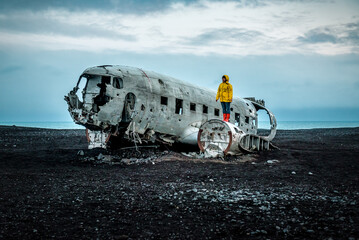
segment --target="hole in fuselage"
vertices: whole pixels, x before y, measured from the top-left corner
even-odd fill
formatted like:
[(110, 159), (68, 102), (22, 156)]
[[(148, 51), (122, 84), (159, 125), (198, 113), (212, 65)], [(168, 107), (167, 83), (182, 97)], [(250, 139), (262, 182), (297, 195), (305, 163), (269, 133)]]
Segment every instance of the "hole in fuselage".
[(269, 135), (270, 131), (271, 131), (271, 127), (270, 118), (268, 114), (265, 110), (260, 109), (258, 110), (257, 110), (258, 128), (258, 135), (262, 136), (266, 136)]
[(108, 102), (109, 102), (110, 98), (106, 95), (106, 89), (107, 85), (111, 83), (111, 77), (109, 76), (101, 76), (101, 82), (97, 84), (97, 87), (101, 88), (99, 93), (94, 99), (94, 110), (96, 111), (100, 110), (97, 108), (100, 106), (102, 106)]
[(136, 98), (135, 94), (132, 93), (128, 93), (125, 98), (125, 102), (122, 114), (122, 122), (126, 122), (127, 123), (131, 121), (132, 114), (135, 108)]
[(183, 100), (181, 99), (176, 99), (176, 104), (175, 113), (181, 115), (183, 114)]

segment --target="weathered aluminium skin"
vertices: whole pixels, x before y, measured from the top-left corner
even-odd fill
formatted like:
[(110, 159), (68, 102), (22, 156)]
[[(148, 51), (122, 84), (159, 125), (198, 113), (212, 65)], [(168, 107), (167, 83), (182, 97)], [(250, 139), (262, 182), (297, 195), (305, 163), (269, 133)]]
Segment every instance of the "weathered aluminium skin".
[[(198, 145), (198, 132), (201, 126), (210, 119), (222, 119), (222, 109), (220, 103), (215, 101), (216, 93), (215, 91), (196, 86), (161, 74), (132, 67), (111, 65), (106, 65), (88, 68), (82, 73), (76, 86), (65, 98), (68, 104), (68, 110), (75, 123), (85, 126), (87, 130), (87, 135), (89, 142), (89, 148), (104, 147), (110, 138), (115, 136), (132, 141), (136, 143), (151, 142), (173, 143), (177, 142)], [(276, 121), (273, 114), (264, 107), (264, 101), (256, 101), (252, 99), (245, 99), (234, 97), (231, 106), (231, 116), (230, 121), (245, 134), (257, 135), (258, 126), (257, 111), (262, 109), (268, 112), (271, 123), (271, 134), (263, 138), (270, 142), (274, 137), (276, 129)], [(78, 96), (80, 86), (86, 83), (81, 96)]]

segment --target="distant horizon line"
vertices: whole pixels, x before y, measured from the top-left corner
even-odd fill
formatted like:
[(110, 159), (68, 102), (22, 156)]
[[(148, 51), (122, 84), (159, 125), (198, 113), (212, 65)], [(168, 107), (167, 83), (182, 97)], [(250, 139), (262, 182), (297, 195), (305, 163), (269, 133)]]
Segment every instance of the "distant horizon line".
[[(359, 122), (359, 120), (277, 120), (277, 122)], [(0, 125), (2, 123), (75, 123), (72, 121), (0, 121)], [(269, 122), (269, 120), (259, 120), (259, 122)]]
[[(307, 121), (277, 121), (277, 130), (289, 130), (308, 129), (327, 128), (325, 129), (344, 128), (355, 128), (359, 127), (359, 121), (311, 121), (305, 120)], [(20, 127), (52, 129), (85, 129), (83, 125), (76, 124), (72, 121), (22, 121), (24, 122), (16, 121), (0, 121), (0, 126), (5, 127)], [(258, 129), (268, 130), (272, 127), (269, 121), (258, 121)]]

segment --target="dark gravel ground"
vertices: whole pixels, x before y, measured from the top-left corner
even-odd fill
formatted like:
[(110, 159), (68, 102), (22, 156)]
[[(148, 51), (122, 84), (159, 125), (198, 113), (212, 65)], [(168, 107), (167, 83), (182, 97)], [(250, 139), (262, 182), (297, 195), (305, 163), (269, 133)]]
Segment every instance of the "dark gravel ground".
[[(133, 149), (109, 152), (96, 150), (88, 150), (84, 130), (53, 130), (2, 126), (0, 130), (0, 239), (74, 239), (78, 238), (101, 239), (218, 239), (359, 239), (359, 128), (279, 131), (273, 143), (281, 149), (225, 159), (191, 159), (171, 150), (155, 149), (141, 149), (141, 153), (136, 153)], [(79, 150), (83, 150), (84, 156), (78, 156)]]

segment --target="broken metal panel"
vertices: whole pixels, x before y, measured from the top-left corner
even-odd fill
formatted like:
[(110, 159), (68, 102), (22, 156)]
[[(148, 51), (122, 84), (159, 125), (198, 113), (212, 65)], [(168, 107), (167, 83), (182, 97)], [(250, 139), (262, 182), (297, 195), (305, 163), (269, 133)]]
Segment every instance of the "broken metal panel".
[(122, 112), (120, 111), (114, 111), (114, 109), (123, 109), (124, 103), (124, 101), (125, 100), (116, 98), (116, 99), (111, 100), (106, 104), (104, 106), (98, 107), (101, 109), (100, 110), (97, 115), (97, 120), (106, 124), (113, 125), (117, 125), (121, 120)]
[(68, 103), (69, 107), (69, 109), (80, 109), (82, 107), (83, 103), (81, 102), (76, 94), (75, 87), (74, 90), (69, 93), (68, 92), (67, 98), (65, 95), (65, 99)]
[(89, 143), (88, 149), (99, 148), (106, 148), (106, 145), (109, 140), (111, 134), (107, 132), (101, 131), (92, 131), (88, 129), (86, 129), (86, 136)]

